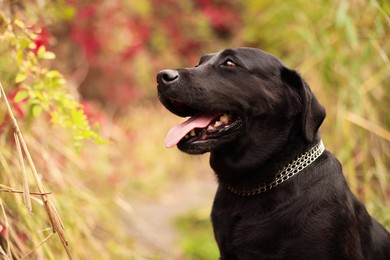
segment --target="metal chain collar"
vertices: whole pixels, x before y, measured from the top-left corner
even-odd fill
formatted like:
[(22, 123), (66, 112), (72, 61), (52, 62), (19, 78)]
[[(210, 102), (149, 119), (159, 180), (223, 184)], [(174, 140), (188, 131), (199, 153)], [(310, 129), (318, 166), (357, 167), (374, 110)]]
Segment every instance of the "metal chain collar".
[(290, 163), (281, 170), (276, 176), (275, 180), (267, 184), (265, 183), (258, 187), (257, 188), (245, 190), (246, 189), (238, 189), (228, 185), (227, 189), (237, 195), (244, 196), (251, 196), (259, 194), (271, 189), (279, 185), (300, 172), (312, 163), (324, 152), (325, 148), (321, 139), (320, 142), (314, 146), (309, 150)]

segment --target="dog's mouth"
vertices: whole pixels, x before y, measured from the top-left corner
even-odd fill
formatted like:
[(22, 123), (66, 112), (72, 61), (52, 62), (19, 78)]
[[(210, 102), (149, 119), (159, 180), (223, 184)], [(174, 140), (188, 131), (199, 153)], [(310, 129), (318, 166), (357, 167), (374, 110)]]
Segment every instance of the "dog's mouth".
[[(242, 122), (241, 117), (229, 112), (201, 112), (192, 108), (186, 111), (191, 111), (192, 114), (188, 120), (178, 125), (173, 126), (169, 131), (164, 142), (166, 147), (171, 147), (178, 145), (180, 149), (185, 150), (189, 152), (197, 146), (205, 146), (201, 149), (203, 153), (203, 150), (211, 150), (213, 145), (210, 145), (211, 141), (216, 141), (234, 132), (241, 126)], [(173, 109), (169, 109), (174, 113), (180, 115), (184, 114), (182, 110), (178, 113)], [(199, 152), (191, 151), (195, 154)]]
[(172, 127), (168, 133), (165, 142), (166, 147), (172, 147), (181, 142), (192, 143), (206, 141), (210, 139), (216, 139), (226, 134), (236, 127), (241, 124), (241, 119), (229, 113), (214, 113), (210, 114), (206, 113), (199, 113), (189, 118), (187, 121), (186, 121), (181, 124)]

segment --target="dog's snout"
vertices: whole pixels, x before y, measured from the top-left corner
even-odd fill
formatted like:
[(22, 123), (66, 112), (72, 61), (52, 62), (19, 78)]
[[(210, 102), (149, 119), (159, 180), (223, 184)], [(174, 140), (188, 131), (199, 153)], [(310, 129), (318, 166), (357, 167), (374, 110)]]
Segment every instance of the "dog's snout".
[(159, 72), (157, 76), (157, 80), (158, 84), (167, 85), (173, 83), (179, 79), (179, 75), (178, 71), (174, 70), (163, 70)]

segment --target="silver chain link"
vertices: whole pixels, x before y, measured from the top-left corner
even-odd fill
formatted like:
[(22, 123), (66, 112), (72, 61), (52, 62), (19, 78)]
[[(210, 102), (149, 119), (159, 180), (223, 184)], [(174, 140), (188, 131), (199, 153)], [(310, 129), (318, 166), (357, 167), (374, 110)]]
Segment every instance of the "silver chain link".
[(230, 186), (227, 187), (229, 191), (230, 191), (237, 195), (244, 196), (251, 196), (259, 194), (271, 189), (279, 185), (300, 172), (312, 163), (324, 152), (325, 148), (321, 139), (320, 142), (314, 146), (309, 150), (290, 163), (281, 170), (276, 176), (275, 180), (267, 184), (265, 183), (258, 187), (253, 189), (243, 190)]

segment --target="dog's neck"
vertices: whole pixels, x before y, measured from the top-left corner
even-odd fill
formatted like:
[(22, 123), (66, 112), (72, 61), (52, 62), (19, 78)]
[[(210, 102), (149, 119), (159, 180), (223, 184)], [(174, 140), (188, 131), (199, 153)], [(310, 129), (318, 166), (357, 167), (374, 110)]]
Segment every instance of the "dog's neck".
[(325, 149), (325, 148), (323, 143), (321, 139), (317, 144), (285, 166), (278, 172), (275, 178), (272, 182), (267, 183), (263, 183), (259, 185), (248, 188), (238, 188), (232, 185), (227, 186), (227, 189), (231, 192), (237, 195), (244, 196), (252, 196), (260, 194), (272, 189), (278, 186), (284, 182), (291, 178), (309, 166), (320, 156), (321, 156)]
[[(228, 186), (232, 186), (248, 188), (265, 183), (270, 183), (275, 180), (276, 176), (280, 170), (299, 156), (306, 152), (312, 147), (319, 143), (320, 139), (319, 133), (312, 142), (307, 142), (305, 139), (296, 137), (292, 140), (285, 140), (283, 144), (275, 143), (266, 146), (265, 149), (270, 149), (267, 151), (273, 151), (268, 153), (266, 156), (261, 154), (261, 148), (252, 145), (250, 150), (247, 145), (245, 154), (240, 152), (240, 151), (237, 147), (233, 148), (229, 151), (216, 152), (212, 152), (210, 158), (210, 164), (214, 171), (218, 179), (219, 183)], [(289, 146), (289, 144), (293, 143), (294, 147)]]

